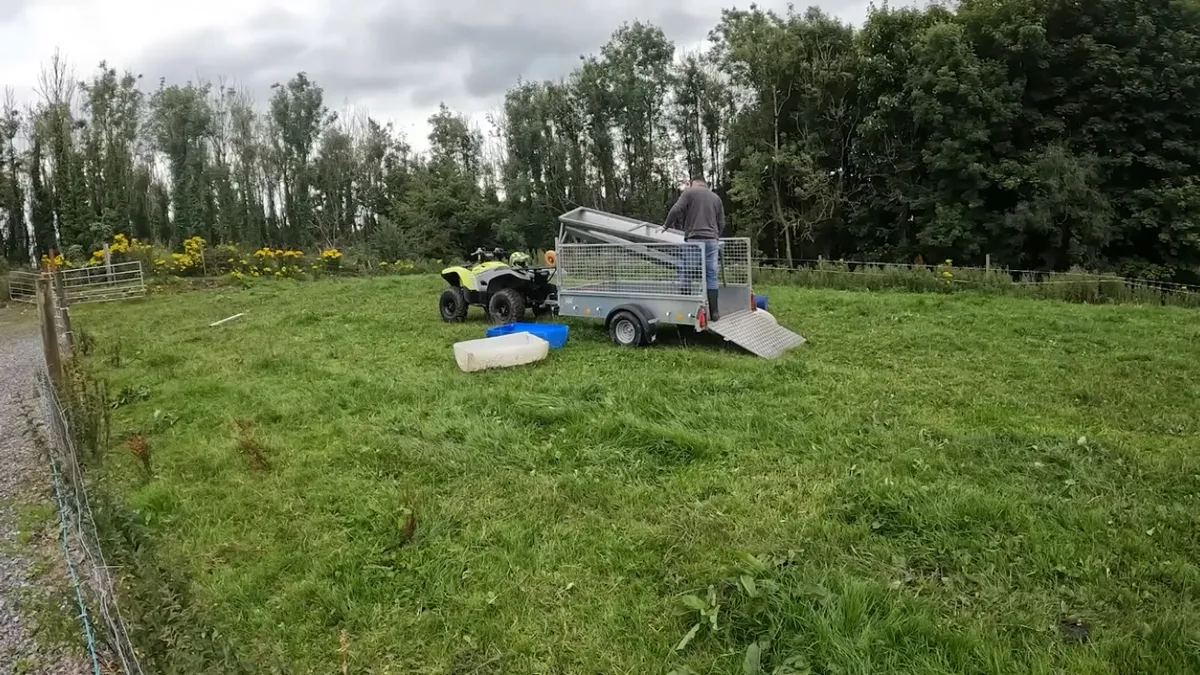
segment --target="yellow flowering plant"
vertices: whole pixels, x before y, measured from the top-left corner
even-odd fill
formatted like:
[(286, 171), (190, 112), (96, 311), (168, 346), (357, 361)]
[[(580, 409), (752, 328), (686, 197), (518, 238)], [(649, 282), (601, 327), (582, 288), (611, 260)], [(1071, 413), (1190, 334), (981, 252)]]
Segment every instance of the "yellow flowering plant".
[(331, 272), (335, 272), (340, 269), (342, 254), (337, 248), (330, 248), (323, 250), (320, 256), (323, 270)]
[[(136, 260), (141, 261), (145, 269), (152, 269), (153, 260), (153, 246), (134, 237), (130, 237), (123, 233), (118, 233), (113, 235), (112, 241), (108, 244), (110, 257), (113, 262), (130, 262)], [(94, 251), (86, 264), (90, 266), (100, 265), (104, 263), (104, 250), (101, 248)]]
[(42, 255), (40, 259), (41, 265), (44, 269), (52, 272), (60, 269), (69, 268), (73, 266), (71, 262), (65, 258), (60, 252), (52, 258), (46, 255)]
[(206, 266), (205, 253), (206, 241), (197, 235), (184, 240), (182, 253), (172, 253), (168, 271), (179, 276), (191, 276), (203, 274)]
[(172, 253), (169, 270), (178, 275), (191, 275), (196, 273), (200, 268), (200, 261), (185, 253)]
[(952, 289), (954, 281), (953, 264), (952, 259), (946, 259), (942, 265), (938, 266), (938, 270), (940, 271), (940, 276), (944, 283), (947, 290)]
[(198, 258), (203, 258), (205, 248), (207, 242), (199, 236), (194, 236), (184, 240), (183, 245), (183, 249), (185, 254)]
[(281, 277), (297, 277), (303, 274), (304, 269), (302, 264), (305, 258), (305, 254), (302, 250), (294, 249), (275, 249), (268, 247), (263, 247), (253, 252), (254, 263), (251, 269), (260, 271), (262, 275)]

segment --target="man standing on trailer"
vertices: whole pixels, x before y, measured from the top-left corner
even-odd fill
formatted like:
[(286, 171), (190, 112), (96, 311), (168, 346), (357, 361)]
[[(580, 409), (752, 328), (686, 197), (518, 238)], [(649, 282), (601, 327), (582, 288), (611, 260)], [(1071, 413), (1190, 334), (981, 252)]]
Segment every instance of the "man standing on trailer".
[(725, 229), (725, 215), (721, 198), (710, 190), (705, 180), (700, 177), (693, 177), (669, 211), (664, 227), (671, 228), (681, 220), (685, 241), (699, 243), (703, 246), (705, 277), (710, 320), (715, 322), (719, 319), (717, 302), (718, 294), (718, 278), (717, 273), (720, 239)]

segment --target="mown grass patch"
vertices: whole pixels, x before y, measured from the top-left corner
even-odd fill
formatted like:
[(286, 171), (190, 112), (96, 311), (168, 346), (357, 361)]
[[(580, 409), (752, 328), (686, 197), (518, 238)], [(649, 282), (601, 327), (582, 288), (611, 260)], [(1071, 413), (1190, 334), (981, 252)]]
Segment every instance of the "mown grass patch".
[[(765, 361), (686, 334), (646, 350), (617, 350), (597, 323), (573, 323), (568, 347), (531, 367), (466, 375), (454, 367), (450, 343), (483, 335), (482, 321), (447, 326), (436, 319), (437, 278), (399, 277), (259, 285), (76, 309), (75, 321), (95, 336), (92, 364), (119, 393), (106, 477), (176, 581), (241, 662), (254, 672), (334, 672), (342, 629), (349, 636), (349, 670), (356, 673), (803, 673), (1172, 673), (1200, 671), (1200, 456), (1200, 319), (1186, 309), (1074, 305), (975, 295), (874, 294), (767, 287), (773, 313), (812, 342), (777, 361)], [(152, 475), (123, 444), (136, 433), (153, 449)], [(246, 317), (215, 329), (207, 324), (240, 311)]]

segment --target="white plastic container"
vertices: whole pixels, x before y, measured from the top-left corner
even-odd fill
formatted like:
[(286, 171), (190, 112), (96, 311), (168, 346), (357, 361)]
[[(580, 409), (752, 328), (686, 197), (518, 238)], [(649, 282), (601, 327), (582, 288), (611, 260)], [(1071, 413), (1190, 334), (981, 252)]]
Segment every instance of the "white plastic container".
[(464, 372), (473, 372), (493, 368), (510, 367), (535, 362), (545, 358), (549, 350), (549, 344), (545, 339), (524, 332), (454, 343), (453, 348), (458, 367)]

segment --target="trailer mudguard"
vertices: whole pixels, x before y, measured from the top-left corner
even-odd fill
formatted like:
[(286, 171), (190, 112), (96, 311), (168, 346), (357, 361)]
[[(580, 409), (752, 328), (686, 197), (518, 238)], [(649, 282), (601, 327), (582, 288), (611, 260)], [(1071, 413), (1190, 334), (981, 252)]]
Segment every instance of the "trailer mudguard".
[(612, 319), (618, 312), (627, 311), (631, 313), (639, 319), (648, 341), (652, 343), (656, 340), (657, 327), (659, 322), (646, 308), (639, 304), (635, 303), (627, 303), (614, 307), (605, 318), (605, 328), (608, 328)]

